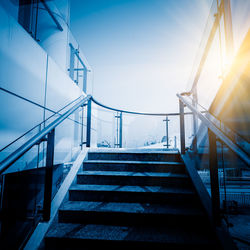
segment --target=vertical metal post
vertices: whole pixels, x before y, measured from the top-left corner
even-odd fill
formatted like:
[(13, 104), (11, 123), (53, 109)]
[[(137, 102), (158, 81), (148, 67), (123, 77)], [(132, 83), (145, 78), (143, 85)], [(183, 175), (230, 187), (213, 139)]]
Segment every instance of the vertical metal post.
[(75, 54), (75, 50), (71, 44), (70, 45), (70, 59), (69, 74), (70, 78), (74, 81), (74, 68)]
[(76, 50), (75, 48), (75, 54), (77, 57), (77, 64), (75, 69), (74, 67), (74, 72), (76, 69), (76, 80), (73, 79), (76, 84), (79, 85), (79, 44)]
[[(40, 158), (40, 143), (38, 143), (37, 148), (37, 168), (39, 168)], [(41, 123), (39, 126), (39, 133), (41, 130)]]
[(55, 129), (54, 129), (48, 134), (47, 143), (46, 161), (45, 180), (44, 196), (43, 209), (43, 217), (44, 221), (48, 221), (50, 220), (51, 206), (52, 191), (53, 177), (53, 171), (54, 151), (55, 131)]
[(84, 104), (82, 107), (82, 112), (81, 127), (81, 140), (80, 145), (82, 151), (83, 145), (83, 133), (84, 125), (83, 127), (84, 117)]
[(215, 224), (218, 225), (220, 224), (220, 194), (219, 190), (218, 171), (217, 153), (216, 136), (210, 129), (208, 129), (209, 145), (209, 163), (210, 173), (211, 191), (213, 216)]
[(118, 129), (119, 125), (119, 114), (117, 110), (117, 115), (115, 115), (116, 121), (116, 140), (115, 147), (119, 147), (119, 127)]
[(115, 124), (116, 120), (115, 116), (116, 115), (112, 116), (112, 130), (111, 134), (112, 132), (111, 139), (111, 143), (109, 143), (113, 146), (110, 146), (115, 148), (116, 147), (116, 143), (115, 130), (116, 132)]
[(79, 129), (80, 125), (79, 126), (80, 122), (80, 113), (79, 115), (80, 110), (78, 108), (74, 113), (74, 120), (78, 122), (74, 122), (74, 133), (73, 142), (75, 147), (76, 145), (76, 148), (79, 144), (79, 131), (80, 133)]
[[(193, 114), (193, 144), (192, 142), (193, 152), (196, 153), (197, 151), (197, 135), (198, 121), (197, 116), (194, 112)], [(195, 108), (197, 108), (198, 99), (197, 96), (197, 89), (195, 88), (193, 92), (193, 96), (192, 103)]]
[(119, 117), (120, 121), (119, 128), (119, 147), (122, 148), (122, 112), (120, 112), (120, 116)]
[(87, 72), (88, 72), (87, 68), (84, 68), (83, 73), (83, 93), (84, 91), (87, 95)]
[(169, 144), (169, 135), (168, 131), (169, 133), (168, 128), (168, 123), (170, 120), (169, 121), (168, 116), (166, 116), (166, 120), (162, 120), (165, 122), (166, 122), (166, 145), (163, 146), (167, 146), (168, 149), (170, 145)]
[(185, 132), (184, 115), (184, 105), (181, 100), (179, 100), (179, 104), (180, 120), (180, 140), (181, 154), (185, 154)]
[(87, 109), (87, 122), (86, 137), (86, 147), (90, 147), (91, 141), (91, 104), (92, 100), (90, 99), (88, 100)]

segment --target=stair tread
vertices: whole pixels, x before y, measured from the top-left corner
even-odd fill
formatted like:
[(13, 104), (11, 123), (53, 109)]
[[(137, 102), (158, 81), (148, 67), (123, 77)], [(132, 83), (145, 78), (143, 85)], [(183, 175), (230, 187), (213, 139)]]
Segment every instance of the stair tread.
[(173, 204), (175, 205), (167, 204), (163, 204), (165, 205), (160, 204), (138, 203), (113, 202), (108, 202), (78, 201), (66, 201), (62, 206), (59, 211), (79, 211), (88, 212), (92, 211), (99, 212), (110, 212), (114, 213), (117, 212), (121, 213), (152, 214), (163, 214), (191, 216), (193, 215), (198, 216), (203, 216), (204, 214), (201, 209), (196, 206), (192, 206), (192, 204), (181, 205)]
[(105, 149), (100, 148), (96, 149), (91, 149), (90, 148), (89, 153), (111, 153), (124, 154), (122, 153), (131, 154), (179, 154), (179, 151), (177, 150), (172, 150), (174, 149), (169, 150), (163, 149), (119, 149), (115, 148)]
[(86, 243), (91, 243), (97, 247), (110, 246), (114, 250), (124, 246), (134, 248), (152, 248), (163, 249), (167, 248), (182, 249), (187, 247), (191, 249), (209, 249), (216, 248), (217, 242), (209, 225), (207, 216), (204, 211), (188, 175), (185, 170), (185, 166), (181, 159), (178, 151), (150, 150), (123, 150), (91, 149), (88, 153), (89, 159), (83, 162), (83, 168), (77, 174), (77, 181), (69, 188), (69, 196), (60, 207), (58, 215), (58, 220), (54, 220), (45, 237), (45, 245), (58, 249), (78, 248)]
[(181, 162), (171, 161), (135, 161), (127, 160), (129, 161), (119, 160), (87, 160), (82, 164), (87, 163), (106, 163), (123, 164), (132, 164), (155, 165), (170, 165), (183, 166), (185, 165)]
[(114, 241), (120, 241), (143, 242), (147, 242), (151, 243), (153, 242), (181, 244), (214, 244), (212, 237), (199, 229), (187, 229), (180, 227), (164, 227), (142, 226), (116, 226), (110, 225), (82, 224), (58, 223), (53, 225), (47, 233), (45, 238), (54, 238), (91, 240)]
[(185, 179), (189, 178), (187, 174), (177, 174), (173, 173), (151, 172), (142, 172), (116, 171), (100, 171), (98, 170), (96, 171), (85, 170), (83, 171), (78, 172), (78, 175), (83, 175), (90, 176), (88, 175), (103, 176), (132, 176), (151, 177), (158, 177), (175, 178), (181, 178)]
[(137, 192), (142, 193), (140, 192), (147, 193), (172, 193), (191, 194), (195, 194), (194, 190), (190, 188), (174, 187), (153, 186), (129, 186), (123, 185), (125, 186), (117, 185), (104, 185), (86, 184), (88, 185), (82, 184), (74, 184), (70, 189), (70, 190), (89, 191), (98, 191), (127, 192), (132, 192), (136, 193)]
[(181, 162), (180, 154), (176, 151), (167, 152), (165, 151), (157, 151), (151, 152), (153, 151), (136, 150), (132, 150), (110, 151), (107, 150), (103, 151), (90, 151), (88, 154), (88, 159), (91, 160), (112, 160), (133, 161), (155, 161), (159, 162), (168, 161), (176, 161)]

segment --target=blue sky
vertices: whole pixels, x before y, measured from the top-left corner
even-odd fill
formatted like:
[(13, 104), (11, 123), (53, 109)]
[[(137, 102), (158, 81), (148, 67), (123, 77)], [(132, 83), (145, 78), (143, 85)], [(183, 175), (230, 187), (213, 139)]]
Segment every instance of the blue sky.
[(102, 102), (115, 107), (133, 110), (155, 112), (174, 112), (178, 109), (176, 93), (185, 89), (195, 56), (209, 12), (212, 0), (112, 0), (72, 0), (71, 5), (71, 29), (93, 69), (93, 95)]

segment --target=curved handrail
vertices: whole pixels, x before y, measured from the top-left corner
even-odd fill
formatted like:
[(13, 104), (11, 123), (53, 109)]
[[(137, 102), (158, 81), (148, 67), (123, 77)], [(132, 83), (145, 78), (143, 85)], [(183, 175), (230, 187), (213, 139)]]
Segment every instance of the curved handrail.
[(246, 163), (249, 168), (250, 165), (250, 159), (249, 155), (245, 152), (236, 144), (225, 134), (216, 126), (205, 116), (190, 103), (183, 98), (184, 97), (179, 94), (177, 94), (177, 96), (181, 101), (184, 104), (194, 113), (195, 113), (202, 122), (219, 138), (238, 156)]
[[(110, 107), (99, 102), (92, 97), (91, 96), (91, 100), (96, 104), (104, 108), (114, 111), (130, 114), (140, 115), (157, 116), (177, 116), (180, 114), (178, 113), (148, 113), (140, 112), (130, 111), (114, 108)], [(192, 114), (192, 112), (189, 113)], [(186, 112), (185, 114), (187, 114)]]
[(10, 166), (24, 154), (36, 144), (38, 143), (56, 127), (60, 124), (70, 115), (76, 110), (83, 105), (89, 100), (92, 98), (89, 94), (88, 96), (82, 99), (71, 108), (42, 130), (37, 134), (35, 135), (29, 140), (21, 146), (15, 151), (7, 157), (1, 162), (0, 163), (0, 174), (7, 170)]

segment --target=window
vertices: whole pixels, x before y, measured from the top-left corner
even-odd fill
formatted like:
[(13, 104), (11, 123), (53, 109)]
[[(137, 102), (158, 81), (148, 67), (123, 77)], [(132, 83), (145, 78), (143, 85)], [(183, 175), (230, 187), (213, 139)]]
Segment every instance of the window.
[[(27, 32), (28, 32), (37, 40), (38, 25), (39, 19), (39, 14), (44, 14), (40, 11), (44, 11), (47, 13), (48, 17), (48, 22), (50, 23), (52, 19), (58, 30), (63, 31), (63, 29), (61, 25), (57, 19), (56, 14), (50, 8), (46, 1), (47, 0), (19, 0), (18, 18), (18, 22), (22, 25)], [(44, 20), (44, 15), (43, 18)]]
[(39, 7), (39, 0), (19, 0), (18, 20), (19, 23), (23, 26), (25, 30), (31, 34), (35, 39), (36, 37), (37, 30), (37, 26)]

